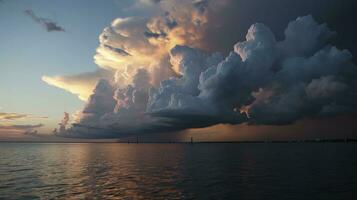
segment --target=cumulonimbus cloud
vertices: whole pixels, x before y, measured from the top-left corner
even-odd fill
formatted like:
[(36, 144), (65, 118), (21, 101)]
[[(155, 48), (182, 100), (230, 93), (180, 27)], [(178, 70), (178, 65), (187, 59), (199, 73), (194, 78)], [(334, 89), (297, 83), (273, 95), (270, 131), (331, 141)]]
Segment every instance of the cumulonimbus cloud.
[(29, 9), (24, 11), (24, 14), (29, 17), (34, 21), (39, 24), (48, 32), (54, 32), (56, 31), (65, 32), (65, 29), (57, 24), (57, 23), (49, 19), (43, 18), (36, 15), (33, 10), (29, 10)]
[[(189, 45), (176, 45), (171, 47), (162, 59), (168, 61), (155, 64), (169, 63), (177, 73), (162, 79), (158, 85), (152, 81), (155, 71), (150, 68), (135, 67), (131, 69), (127, 66), (123, 72), (119, 65), (115, 80), (102, 79), (98, 82), (84, 109), (80, 112), (73, 126), (60, 135), (71, 137), (111, 138), (146, 133), (175, 131), (190, 128), (208, 126), (221, 123), (237, 124), (241, 123), (278, 125), (291, 123), (300, 119), (311, 117), (335, 116), (341, 114), (356, 113), (357, 82), (355, 78), (357, 74), (357, 67), (351, 62), (352, 56), (348, 50), (341, 50), (329, 44), (329, 40), (337, 35), (324, 24), (319, 24), (310, 16), (304, 16), (290, 22), (284, 32), (285, 38), (279, 41), (268, 27), (260, 23), (254, 24), (248, 30), (245, 41), (236, 43), (227, 57), (219, 53), (209, 53)], [(133, 19), (118, 20), (101, 35), (102, 45), (109, 41), (112, 47), (121, 49), (134, 57), (141, 55), (139, 51), (151, 51), (147, 49), (136, 49), (129, 46), (141, 47), (141, 41), (131, 41), (131, 36), (143, 34), (142, 26), (147, 27), (146, 21), (127, 22)], [(109, 55), (97, 59), (109, 68), (116, 68), (117, 63), (130, 58), (110, 49), (102, 51), (100, 46), (98, 56)], [(134, 62), (145, 62), (150, 56), (146, 55), (138, 60), (128, 60), (129, 63), (135, 66)], [(158, 58), (154, 50), (151, 56)], [(166, 45), (162, 50), (167, 51)], [(177, 19), (179, 26), (181, 21)]]

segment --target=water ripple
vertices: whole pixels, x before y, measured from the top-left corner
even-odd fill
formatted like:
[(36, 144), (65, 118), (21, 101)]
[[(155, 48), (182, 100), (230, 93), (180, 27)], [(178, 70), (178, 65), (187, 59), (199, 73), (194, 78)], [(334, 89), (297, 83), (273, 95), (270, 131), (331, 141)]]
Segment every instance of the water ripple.
[(290, 145), (276, 144), (267, 145), (261, 144), (201, 144), (195, 146), (179, 144), (67, 144), (14, 144), (3, 144), (0, 148), (0, 199), (310, 199), (356, 199), (357, 191), (357, 159), (355, 155), (357, 145), (343, 144)]

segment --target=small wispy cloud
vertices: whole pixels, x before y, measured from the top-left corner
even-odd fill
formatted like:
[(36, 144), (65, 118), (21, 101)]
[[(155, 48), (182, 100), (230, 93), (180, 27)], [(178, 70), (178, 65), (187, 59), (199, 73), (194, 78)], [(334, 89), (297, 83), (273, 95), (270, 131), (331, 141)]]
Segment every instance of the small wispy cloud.
[(26, 114), (10, 113), (0, 113), (0, 119), (9, 120), (19, 119), (26, 118), (27, 116)]
[(34, 125), (0, 125), (0, 131), (1, 129), (5, 129), (9, 130), (11, 129), (22, 130), (27, 130), (37, 128), (39, 128), (43, 126), (43, 124), (36, 124)]
[(17, 113), (12, 113), (0, 112), (0, 120), (15, 120), (27, 118), (41, 118), (43, 119), (48, 117), (42, 116), (37, 116), (29, 114)]
[(57, 22), (55, 22), (49, 19), (40, 17), (35, 14), (34, 11), (28, 9), (24, 11), (24, 14), (32, 19), (37, 23), (41, 25), (42, 27), (46, 29), (47, 32), (51, 32), (60, 31), (65, 32), (65, 29), (57, 24)]
[(34, 125), (28, 124), (15, 125), (13, 124), (0, 124), (0, 136), (2, 135), (6, 135), (10, 136), (14, 134), (21, 134), (31, 136), (40, 136), (40, 135), (36, 129), (40, 128), (44, 126), (43, 124), (32, 124)]
[(40, 134), (39, 134), (37, 130), (28, 130), (22, 133), (25, 135), (30, 136), (40, 137), (42, 135)]

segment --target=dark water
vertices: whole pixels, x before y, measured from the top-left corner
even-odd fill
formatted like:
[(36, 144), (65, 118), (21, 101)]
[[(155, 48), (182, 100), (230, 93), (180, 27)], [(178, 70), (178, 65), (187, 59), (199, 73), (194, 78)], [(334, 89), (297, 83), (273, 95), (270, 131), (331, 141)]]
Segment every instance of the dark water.
[(197, 144), (193, 145), (185, 144), (29, 144), (9, 144), (2, 143), (0, 147), (0, 199), (275, 199), (357, 199), (357, 144), (332, 143), (312, 144)]

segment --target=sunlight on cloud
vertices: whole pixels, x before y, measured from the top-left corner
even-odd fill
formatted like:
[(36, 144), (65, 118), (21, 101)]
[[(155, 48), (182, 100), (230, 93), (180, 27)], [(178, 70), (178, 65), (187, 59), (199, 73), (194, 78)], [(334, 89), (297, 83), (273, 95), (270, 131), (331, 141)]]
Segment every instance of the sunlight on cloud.
[(63, 89), (72, 93), (73, 94), (78, 95), (79, 99), (86, 101), (91, 94), (93, 89), (98, 81), (99, 80), (103, 78), (106, 79), (111, 79), (112, 77), (111, 72), (106, 70), (99, 69), (99, 70), (94, 71), (75, 75), (59, 76), (44, 76), (43, 75), (42, 80), (48, 84)]
[[(152, 17), (143, 17), (139, 16), (114, 19), (110, 26), (106, 27), (100, 35), (99, 40), (100, 44), (94, 57), (94, 61), (100, 68), (114, 71), (111, 75), (115, 82), (118, 87), (124, 88), (131, 84), (137, 70), (143, 68), (147, 70), (150, 76), (150, 83), (157, 86), (161, 81), (181, 74), (178, 64), (172, 65), (169, 54), (170, 50), (177, 45), (188, 45), (194, 47), (203, 47), (202, 38), (207, 27), (208, 17), (208, 10), (218, 10), (223, 8), (226, 0), (218, 2), (210, 1), (196, 1), (186, 0), (178, 2), (173, 0), (166, 1), (137, 1), (132, 9), (139, 9), (154, 10)], [(95, 84), (99, 79), (94, 82), (92, 78), (84, 78), (90, 74), (84, 73), (73, 77), (65, 76), (43, 76), (42, 80), (49, 84), (68, 91), (77, 95), (80, 99), (85, 101), (90, 95)]]
[(42, 80), (45, 82), (50, 85), (55, 86), (62, 89), (66, 90), (78, 96), (82, 101), (86, 101), (91, 93), (91, 91), (94, 85), (90, 85), (86, 83), (82, 84), (76, 84), (78, 85), (71, 84), (66, 81), (63, 80), (62, 77), (58, 76), (54, 77), (44, 76), (43, 75)]

